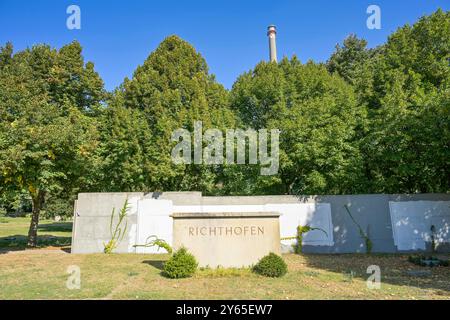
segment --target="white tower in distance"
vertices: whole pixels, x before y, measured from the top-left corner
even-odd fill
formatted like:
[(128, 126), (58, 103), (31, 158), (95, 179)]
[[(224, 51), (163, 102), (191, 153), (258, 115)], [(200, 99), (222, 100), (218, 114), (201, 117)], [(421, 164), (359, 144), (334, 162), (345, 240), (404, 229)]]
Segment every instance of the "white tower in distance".
[(267, 33), (269, 40), (269, 48), (270, 58), (270, 62), (277, 62), (277, 58), (276, 41), (276, 27), (275, 25), (271, 25), (268, 27), (268, 31)]

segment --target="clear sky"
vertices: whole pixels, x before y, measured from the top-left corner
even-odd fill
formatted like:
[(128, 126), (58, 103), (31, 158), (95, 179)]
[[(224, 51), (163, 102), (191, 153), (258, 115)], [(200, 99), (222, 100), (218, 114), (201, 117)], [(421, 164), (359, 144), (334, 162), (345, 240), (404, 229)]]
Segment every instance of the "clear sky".
[[(420, 16), (434, 12), (438, 8), (450, 10), (450, 0), (314, 0), (310, 1), (296, 0), (182, 0), (127, 0), (42, 0), (38, 1), (0, 0), (0, 45), (12, 40), (16, 51), (38, 43), (46, 43), (58, 48), (76, 39), (82, 44), (86, 61), (93, 61), (108, 90), (112, 90), (136, 69), (167, 35), (176, 34), (191, 43), (206, 59), (212, 73), (216, 75), (218, 81), (230, 88), (239, 74), (252, 68), (260, 61), (268, 59), (268, 43), (266, 32), (268, 24), (275, 24), (278, 29), (277, 42), (279, 58), (296, 54), (303, 63), (309, 59), (317, 61), (326, 61), (334, 49), (335, 45), (352, 32), (368, 41), (370, 48), (383, 43), (389, 34), (404, 24), (415, 22)], [(367, 15), (366, 10), (371, 3), (381, 7), (381, 30), (369, 30), (366, 26)], [(73, 3), (81, 8), (81, 30), (69, 30), (66, 26), (67, 15), (66, 10)]]

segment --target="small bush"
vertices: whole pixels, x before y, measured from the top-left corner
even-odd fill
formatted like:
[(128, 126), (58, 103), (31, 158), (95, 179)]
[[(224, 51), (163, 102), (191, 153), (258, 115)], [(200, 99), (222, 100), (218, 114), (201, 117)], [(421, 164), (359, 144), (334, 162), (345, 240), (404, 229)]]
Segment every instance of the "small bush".
[(258, 274), (269, 277), (281, 277), (287, 273), (287, 266), (283, 259), (279, 256), (271, 252), (270, 254), (260, 259), (258, 263), (253, 267), (253, 271)]
[(195, 272), (197, 268), (198, 264), (194, 256), (188, 252), (185, 248), (181, 248), (176, 252), (175, 252), (171, 258), (164, 264), (163, 273), (166, 276), (170, 278), (186, 278), (192, 276)]

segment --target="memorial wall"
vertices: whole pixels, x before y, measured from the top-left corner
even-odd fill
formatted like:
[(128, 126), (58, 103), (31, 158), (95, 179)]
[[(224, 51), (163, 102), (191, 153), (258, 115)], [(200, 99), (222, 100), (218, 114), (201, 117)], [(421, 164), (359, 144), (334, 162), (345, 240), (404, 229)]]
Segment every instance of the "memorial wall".
[[(156, 247), (143, 247), (149, 237), (154, 235), (176, 247), (182, 245), (188, 246), (193, 236), (196, 240), (195, 246), (202, 247), (210, 255), (224, 243), (232, 244), (235, 240), (244, 245), (257, 246), (250, 242), (267, 232), (267, 227), (254, 222), (248, 223), (251, 215), (256, 213), (276, 215), (280, 239), (295, 236), (297, 227), (306, 225), (321, 229), (305, 233), (303, 240), (303, 251), (307, 253), (344, 253), (365, 252), (365, 241), (360, 234), (360, 228), (367, 234), (373, 245), (372, 252), (388, 253), (429, 250), (432, 236), (434, 236), (439, 251), (450, 251), (450, 194), (380, 195), (300, 196), (254, 196), (232, 197), (204, 197), (198, 192), (168, 192), (164, 193), (81, 193), (75, 203), (72, 253), (94, 253), (103, 252), (103, 245), (110, 240), (110, 220), (112, 208), (119, 210), (127, 198), (129, 202), (129, 210), (127, 218), (127, 234), (115, 252), (124, 253), (164, 253)], [(289, 240), (277, 240), (280, 246), (270, 247), (272, 251), (292, 252), (296, 239)], [(212, 239), (219, 241), (214, 245), (206, 246)], [(246, 214), (247, 218), (237, 218)]]

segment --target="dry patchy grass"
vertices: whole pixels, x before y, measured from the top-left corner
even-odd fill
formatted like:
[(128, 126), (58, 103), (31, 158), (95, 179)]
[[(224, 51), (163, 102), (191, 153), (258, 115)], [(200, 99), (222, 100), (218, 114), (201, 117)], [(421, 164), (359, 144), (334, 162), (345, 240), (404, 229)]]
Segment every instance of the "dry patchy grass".
[[(406, 256), (392, 255), (284, 255), (290, 272), (285, 276), (277, 279), (266, 278), (253, 274), (248, 270), (225, 269), (215, 270), (208, 269), (199, 270), (193, 278), (176, 280), (168, 279), (161, 276), (161, 267), (167, 255), (150, 255), (116, 254), (76, 255), (44, 251), (35, 251), (31, 252), (0, 254), (0, 299), (450, 299), (450, 268), (444, 267), (429, 269), (416, 266), (408, 262)], [(382, 284), (380, 290), (369, 290), (366, 285), (366, 270), (369, 265), (379, 265), (382, 273)], [(69, 265), (78, 265), (81, 270), (81, 290), (70, 290), (66, 288), (66, 281), (69, 276), (66, 272)], [(412, 270), (431, 270), (432, 276), (423, 278), (410, 276), (405, 272)], [(353, 280), (346, 276), (351, 270), (354, 274)]]
[[(72, 255), (60, 251), (61, 242), (70, 242), (71, 230), (71, 223), (57, 223), (50, 221), (42, 221), (39, 230), (41, 245), (46, 250), (22, 250), (26, 242), (26, 236), (29, 224), (29, 218), (1, 218), (0, 223), (0, 299), (450, 299), (450, 267), (442, 267), (430, 269), (413, 265), (407, 261), (407, 256), (395, 255), (366, 255), (362, 254), (340, 255), (284, 255), (289, 271), (284, 277), (277, 279), (266, 278), (253, 274), (250, 270), (230, 269), (200, 269), (193, 278), (176, 280), (167, 279), (161, 276), (161, 269), (167, 255), (106, 255), (102, 254), (90, 255)], [(382, 284), (380, 290), (368, 290), (366, 283), (368, 276), (366, 270), (369, 265), (377, 265), (381, 268)], [(81, 271), (81, 290), (67, 290), (66, 283), (69, 276), (66, 269), (73, 264), (79, 266)], [(415, 277), (407, 274), (407, 270), (431, 270), (431, 277)], [(6, 254), (5, 248), (21, 250)], [(348, 276), (351, 271), (354, 275), (352, 279)]]

